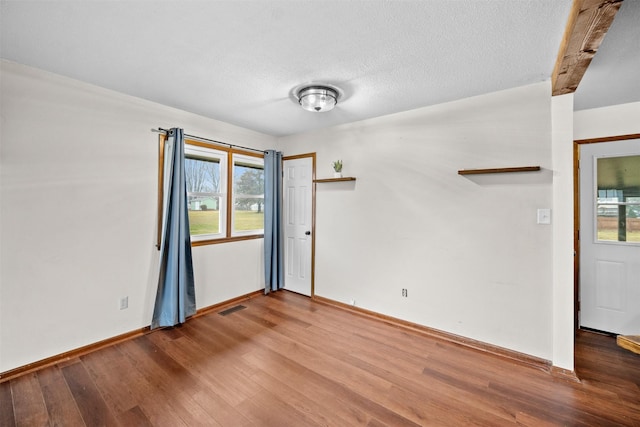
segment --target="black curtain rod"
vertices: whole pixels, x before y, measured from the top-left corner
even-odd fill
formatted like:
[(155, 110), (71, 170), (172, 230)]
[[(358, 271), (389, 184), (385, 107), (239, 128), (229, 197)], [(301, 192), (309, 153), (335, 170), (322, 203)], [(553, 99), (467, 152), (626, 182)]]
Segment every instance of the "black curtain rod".
[[(226, 146), (230, 148), (236, 148), (263, 153), (266, 154), (266, 151), (248, 147), (241, 146), (214, 140), (193, 135), (185, 134), (183, 136), (215, 144)], [(156, 129), (152, 129), (153, 132), (163, 133), (168, 134), (169, 130), (159, 127)]]

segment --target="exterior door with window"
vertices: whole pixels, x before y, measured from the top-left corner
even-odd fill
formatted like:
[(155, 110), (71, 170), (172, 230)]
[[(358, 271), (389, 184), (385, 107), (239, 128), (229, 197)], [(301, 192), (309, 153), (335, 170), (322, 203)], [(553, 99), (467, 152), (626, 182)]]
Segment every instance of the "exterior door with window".
[(313, 216), (313, 156), (285, 159), (283, 169), (284, 173), (283, 182), (283, 210), (285, 258), (285, 289), (308, 296), (312, 296)]
[(611, 333), (627, 335), (640, 333), (640, 139), (582, 145), (580, 151), (580, 326)]

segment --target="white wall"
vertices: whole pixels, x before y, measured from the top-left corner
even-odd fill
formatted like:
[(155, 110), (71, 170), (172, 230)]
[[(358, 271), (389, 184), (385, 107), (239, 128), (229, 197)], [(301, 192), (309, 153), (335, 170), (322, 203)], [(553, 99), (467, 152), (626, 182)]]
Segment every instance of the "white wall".
[[(575, 111), (572, 116), (573, 140), (579, 140), (635, 134), (640, 134), (640, 102), (631, 103), (586, 110)], [(563, 181), (566, 188), (573, 188), (573, 175), (569, 176), (565, 173), (563, 178), (559, 178)], [(565, 146), (564, 150), (565, 165), (571, 163), (571, 172), (573, 172), (573, 162), (572, 158), (573, 154), (568, 153)], [(556, 357), (559, 367), (569, 363), (566, 353), (564, 357)], [(554, 150), (554, 155), (557, 159), (561, 155)], [(573, 361), (571, 358), (571, 368), (567, 367), (567, 369), (572, 369), (573, 365)], [(557, 316), (562, 316), (561, 312), (556, 311)], [(563, 169), (567, 172), (570, 170), (566, 167)], [(561, 338), (560, 342), (567, 342)], [(565, 271), (565, 277), (569, 273)], [(570, 276), (573, 277), (573, 271)], [(573, 215), (573, 207), (571, 212)]]
[(625, 135), (640, 133), (640, 102), (631, 103), (587, 110), (576, 111), (574, 114), (574, 137), (576, 140)]
[[(332, 160), (345, 160), (344, 174), (358, 177), (355, 183), (317, 184), (316, 294), (347, 303), (354, 298), (357, 306), (547, 359), (564, 368), (572, 369), (573, 342), (566, 338), (573, 301), (566, 287), (568, 264), (552, 257), (553, 252), (565, 259), (568, 216), (561, 197), (568, 185), (565, 141), (572, 139), (568, 98), (550, 100), (547, 82), (281, 139), (275, 138), (2, 60), (1, 64), (0, 146), (0, 372), (148, 325), (155, 295), (157, 255), (155, 248), (157, 165), (157, 135), (148, 131), (153, 127), (183, 127), (189, 133), (258, 148), (268, 148), (277, 143), (289, 155), (317, 151), (319, 177), (330, 177)], [(198, 308), (262, 288), (262, 239), (194, 248)], [(640, 132), (640, 102), (577, 112), (573, 116), (573, 138), (582, 139)], [(458, 176), (457, 169), (541, 164), (543, 173), (466, 177)], [(552, 227), (535, 224), (536, 208), (554, 207)], [(118, 300), (129, 295), (129, 310), (118, 311)], [(409, 289), (409, 298), (401, 298), (401, 288)]]
[[(156, 127), (183, 127), (187, 133), (257, 148), (270, 148), (276, 144), (275, 138), (2, 60), (1, 66), (0, 203), (0, 372), (143, 327), (150, 323), (156, 289), (158, 253), (155, 247), (157, 184), (157, 135), (149, 130)], [(260, 239), (193, 248), (197, 305), (200, 308), (263, 288), (262, 243)], [(129, 309), (120, 311), (117, 303), (122, 296), (129, 296)]]
[[(546, 82), (300, 135), (281, 138), (279, 143), (286, 155), (317, 151), (317, 177), (330, 177), (332, 160), (344, 160), (343, 174), (357, 177), (356, 183), (317, 184), (315, 294), (346, 303), (353, 299), (357, 306), (377, 312), (550, 360), (553, 356), (552, 249), (552, 226), (536, 224), (536, 209), (552, 207), (551, 111), (550, 84)], [(464, 177), (457, 174), (458, 169), (523, 166), (540, 165), (544, 169), (539, 173), (506, 174)], [(401, 288), (408, 288), (408, 299), (401, 296)]]
[(554, 366), (570, 371), (574, 370), (574, 261), (574, 219), (573, 190), (573, 94), (552, 97), (552, 153), (554, 177), (553, 182), (553, 242), (552, 246), (553, 256), (553, 355), (552, 359)]

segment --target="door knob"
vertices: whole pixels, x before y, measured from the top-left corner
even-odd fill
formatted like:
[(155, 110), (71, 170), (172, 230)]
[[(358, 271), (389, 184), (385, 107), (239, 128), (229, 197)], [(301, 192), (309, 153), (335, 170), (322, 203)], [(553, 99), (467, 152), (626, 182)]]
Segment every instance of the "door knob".
[(307, 236), (311, 234), (311, 232), (310, 231), (306, 231), (305, 234), (306, 236), (307, 234)]

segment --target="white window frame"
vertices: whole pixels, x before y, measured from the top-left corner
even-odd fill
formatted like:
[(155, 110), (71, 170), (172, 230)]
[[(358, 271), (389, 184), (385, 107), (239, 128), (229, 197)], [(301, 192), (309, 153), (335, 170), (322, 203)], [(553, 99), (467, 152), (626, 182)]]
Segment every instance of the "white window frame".
[(194, 145), (187, 142), (184, 150), (185, 154), (185, 158), (191, 158), (207, 160), (215, 160), (219, 162), (220, 176), (220, 192), (216, 193), (211, 193), (219, 198), (219, 232), (206, 234), (191, 235), (191, 241), (195, 242), (218, 239), (223, 239), (227, 237), (227, 203), (228, 181), (227, 177), (228, 159), (228, 152), (198, 145)]
[[(234, 230), (235, 218), (235, 203), (236, 199), (235, 188), (235, 174), (231, 174), (233, 175), (232, 179), (233, 181), (230, 188), (232, 189), (231, 212), (232, 217), (231, 220), (231, 236), (234, 237), (243, 236), (260, 235), (264, 235), (264, 225), (261, 229), (236, 231)], [(232, 158), (232, 168), (235, 168), (236, 164), (242, 165), (255, 166), (264, 171), (264, 157), (251, 156), (237, 153), (233, 153)], [(264, 202), (263, 207), (264, 209)]]

